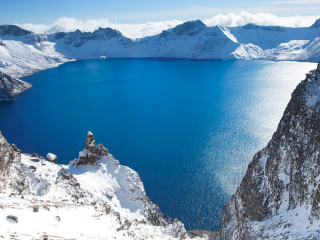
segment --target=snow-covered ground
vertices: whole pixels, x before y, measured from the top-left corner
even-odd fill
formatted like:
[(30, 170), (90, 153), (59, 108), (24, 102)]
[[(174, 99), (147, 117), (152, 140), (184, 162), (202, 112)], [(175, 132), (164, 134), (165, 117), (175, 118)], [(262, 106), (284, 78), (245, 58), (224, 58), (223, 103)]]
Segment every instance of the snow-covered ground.
[(166, 30), (157, 35), (138, 39), (131, 39), (124, 36), (118, 31), (110, 28), (100, 28), (92, 33), (78, 31), (66, 33), (61, 32), (48, 34), (36, 34), (12, 25), (0, 25), (0, 71), (16, 77), (22, 77), (44, 69), (57, 66), (67, 61), (85, 59), (116, 58), (150, 58), (154, 57), (167, 58), (212, 59), (258, 59), (281, 60), (309, 61), (316, 62), (320, 61), (320, 28), (316, 24), (311, 27), (293, 28), (274, 26), (258, 26), (250, 23), (244, 26), (227, 28), (218, 26), (208, 27), (199, 20), (183, 23), (174, 28)]
[(24, 154), (13, 145), (9, 145), (0, 133), (0, 238), (9, 239), (143, 239), (189, 239), (183, 224), (177, 220), (172, 220), (162, 214), (158, 206), (152, 203), (146, 195), (143, 184), (138, 174), (130, 168), (120, 165), (102, 144), (95, 145), (94, 136), (89, 132), (86, 139), (86, 148), (80, 152), (78, 159), (71, 161), (69, 165), (60, 165), (33, 154)]

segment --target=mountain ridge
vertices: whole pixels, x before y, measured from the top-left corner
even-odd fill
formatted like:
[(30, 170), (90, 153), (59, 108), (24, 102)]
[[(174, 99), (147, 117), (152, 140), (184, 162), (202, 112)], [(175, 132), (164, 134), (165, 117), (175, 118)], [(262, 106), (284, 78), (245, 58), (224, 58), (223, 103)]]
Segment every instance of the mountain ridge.
[(317, 22), (312, 27), (302, 28), (292, 28), (276, 26), (259, 26), (251, 23), (240, 27), (221, 27), (217, 26), (209, 27), (199, 20), (182, 23), (173, 28), (165, 30), (159, 34), (142, 38), (134, 39), (127, 38), (117, 30), (109, 28), (100, 28), (92, 32), (83, 32), (79, 30), (72, 32), (59, 32), (47, 34), (37, 34), (14, 25), (0, 25), (0, 70), (14, 77), (23, 77), (38, 71), (57, 66), (65, 62), (75, 60), (109, 58), (174, 58), (197, 59), (214, 59), (227, 60), (231, 59), (248, 60), (262, 59), (271, 60), (309, 61), (316, 62), (320, 61), (320, 28), (315, 27)]
[(228, 204), (223, 208), (222, 222), (217, 232), (216, 239), (319, 239), (320, 210), (319, 183), (320, 169), (319, 165), (320, 155), (320, 127), (319, 123), (320, 91), (320, 63), (316, 69), (311, 71), (307, 74), (306, 79), (301, 82), (294, 91), (276, 131), (266, 147), (255, 154), (240, 185)]

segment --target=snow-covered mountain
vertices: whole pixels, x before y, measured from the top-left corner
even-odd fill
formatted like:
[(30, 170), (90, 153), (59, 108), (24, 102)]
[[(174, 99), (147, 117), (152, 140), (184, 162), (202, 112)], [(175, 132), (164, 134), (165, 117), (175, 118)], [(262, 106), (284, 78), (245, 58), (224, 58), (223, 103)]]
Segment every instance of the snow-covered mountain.
[(308, 73), (306, 79), (300, 83), (292, 94), (292, 98), (287, 107), (277, 129), (268, 145), (254, 156), (240, 185), (228, 204), (223, 208), (222, 222), (217, 234), (216, 239), (289, 239), (320, 239), (320, 127), (319, 123), (320, 101), (320, 63), (318, 68)]
[(7, 239), (87, 239), (91, 238), (106, 239), (189, 239), (183, 224), (177, 220), (173, 220), (169, 217), (164, 216), (157, 205), (152, 203), (146, 195), (143, 184), (138, 174), (130, 168), (120, 165), (102, 144), (96, 145), (91, 131), (86, 135), (85, 149), (79, 153), (79, 157), (67, 165), (59, 165), (51, 161), (53, 155), (49, 154), (48, 160), (35, 154), (25, 154), (14, 145), (9, 145), (0, 132), (0, 237)]
[(259, 59), (282, 60), (311, 61), (316, 62), (320, 60), (320, 29), (318, 21), (310, 27), (300, 28), (293, 28), (274, 26), (258, 26), (251, 23), (241, 27), (208, 27), (199, 20), (183, 23), (158, 35), (136, 39), (130, 39), (122, 35), (119, 31), (109, 28), (100, 28), (92, 33), (78, 31), (65, 33), (61, 32), (49, 34), (36, 34), (13, 25), (0, 25), (0, 70), (12, 76), (19, 77), (27, 75), (43, 69), (53, 67), (70, 60), (108, 58), (150, 58), (154, 57), (167, 58), (212, 59)]

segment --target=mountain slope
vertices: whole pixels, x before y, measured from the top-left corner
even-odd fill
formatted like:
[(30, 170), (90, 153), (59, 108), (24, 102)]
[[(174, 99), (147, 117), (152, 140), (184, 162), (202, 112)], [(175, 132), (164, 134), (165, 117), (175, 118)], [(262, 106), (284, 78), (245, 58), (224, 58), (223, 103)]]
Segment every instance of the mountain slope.
[(200, 59), (258, 59), (281, 60), (314, 61), (320, 61), (319, 48), (319, 41), (320, 29), (316, 23), (312, 26), (307, 28), (291, 28), (275, 26), (258, 26), (251, 23), (241, 27), (224, 28), (219, 26), (208, 27), (199, 20), (183, 23), (171, 29), (166, 30), (157, 35), (138, 39), (130, 39), (122, 35), (119, 31), (109, 28), (100, 28), (92, 33), (78, 31), (65, 33), (61, 32), (49, 34), (36, 34), (13, 25), (0, 25), (0, 71), (15, 77), (25, 76), (41, 70), (56, 66), (70, 60), (109, 58), (177, 58)]
[(146, 195), (143, 184), (138, 174), (130, 168), (120, 165), (102, 144), (96, 145), (93, 135), (89, 132), (86, 138), (86, 148), (79, 153), (79, 158), (74, 160), (68, 165), (58, 165), (34, 154), (24, 154), (13, 145), (8, 144), (0, 132), (0, 235), (6, 239), (13, 235), (16, 238), (31, 239), (47, 237), (51, 239), (68, 238), (86, 239), (90, 238), (109, 239), (177, 239), (188, 238), (182, 223), (164, 216), (157, 205), (153, 204)]
[(320, 63), (317, 69), (310, 72), (305, 80), (300, 83), (292, 94), (292, 98), (287, 107), (277, 129), (267, 147), (257, 153), (248, 167), (246, 174), (236, 192), (223, 210), (222, 221), (216, 239), (320, 239), (319, 229), (320, 221), (320, 186), (319, 182), (320, 170), (320, 127), (319, 122), (320, 100)]

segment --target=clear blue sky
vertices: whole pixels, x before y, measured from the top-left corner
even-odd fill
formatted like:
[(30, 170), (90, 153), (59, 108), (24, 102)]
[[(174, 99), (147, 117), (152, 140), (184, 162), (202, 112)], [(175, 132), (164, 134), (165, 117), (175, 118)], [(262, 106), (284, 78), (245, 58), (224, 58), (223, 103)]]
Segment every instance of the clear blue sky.
[(60, 17), (71, 17), (84, 20), (91, 19), (108, 19), (113, 22), (124, 23), (144, 23), (148, 21), (184, 20), (201, 19), (209, 18), (217, 14), (238, 13), (243, 10), (252, 13), (264, 12), (276, 14), (278, 16), (282, 17), (298, 15), (304, 16), (309, 15), (320, 15), (320, 0), (248, 0), (244, 1), (238, 0), (161, 0), (157, 1), (133, 0), (110, 1), (108, 0), (0, 0), (0, 7), (1, 11), (0, 18), (0, 24), (9, 23), (17, 23), (50, 24)]

